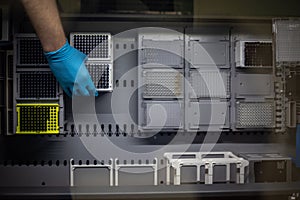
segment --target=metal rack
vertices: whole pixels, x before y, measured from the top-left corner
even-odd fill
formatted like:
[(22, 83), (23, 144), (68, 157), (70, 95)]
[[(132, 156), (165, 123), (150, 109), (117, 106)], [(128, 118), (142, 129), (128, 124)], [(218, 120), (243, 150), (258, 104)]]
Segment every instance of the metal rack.
[(225, 182), (230, 182), (231, 178), (231, 165), (235, 165), (236, 169), (236, 183), (243, 184), (245, 179), (245, 168), (249, 165), (248, 161), (242, 158), (235, 155), (231, 152), (177, 152), (175, 153), (165, 153), (164, 156), (167, 160), (166, 171), (166, 184), (170, 186), (171, 180), (171, 168), (174, 169), (174, 176), (173, 174), (174, 179), (173, 184), (176, 185), (181, 185), (181, 168), (188, 166), (195, 166), (197, 169), (196, 177), (196, 182), (201, 183), (201, 172), (205, 170), (205, 179), (204, 184), (213, 184), (214, 176), (214, 166), (225, 166), (226, 179)]
[(105, 92), (105, 91), (112, 92), (113, 90), (113, 49), (112, 51), (113, 42), (112, 37), (110, 33), (88, 33), (79, 32), (75, 33), (70, 33), (70, 44), (82, 52), (87, 55), (87, 59), (85, 62), (87, 68), (91, 76), (97, 90)]
[[(110, 159), (110, 164), (105, 164), (101, 163), (101, 164), (96, 163), (92, 164), (75, 164), (73, 159), (71, 159), (70, 162), (70, 186), (75, 186), (75, 182), (74, 178), (75, 174), (74, 174), (76, 169), (84, 169), (101, 168), (105, 168), (109, 170), (109, 186), (113, 186), (113, 169), (114, 171), (113, 164), (113, 159)], [(99, 179), (101, 178), (99, 175)]]
[(17, 34), (15, 38), (13, 70), (14, 75), (13, 106), (14, 111), (13, 124), (13, 132), (17, 134), (55, 134), (62, 133), (65, 121), (64, 116), (64, 106), (63, 91), (62, 91), (50, 70), (40, 42), (35, 34)]

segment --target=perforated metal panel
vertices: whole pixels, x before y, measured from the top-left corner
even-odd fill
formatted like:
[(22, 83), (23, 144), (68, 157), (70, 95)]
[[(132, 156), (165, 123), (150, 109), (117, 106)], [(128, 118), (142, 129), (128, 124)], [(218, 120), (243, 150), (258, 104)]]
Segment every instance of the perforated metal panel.
[(274, 26), (273, 24), (274, 30), (276, 51), (276, 62), (300, 62), (300, 20), (298, 19), (292, 20), (294, 19), (288, 20), (280, 20), (280, 19), (274, 21)]
[(19, 74), (18, 89), (19, 87), (19, 98), (30, 99), (36, 99), (45, 98), (49, 99), (53, 98), (57, 98), (58, 90), (58, 86), (55, 78), (52, 73), (53, 72), (46, 72), (35, 71), (31, 72), (23, 72)]
[(237, 110), (236, 114), (237, 116), (236, 127), (239, 128), (272, 128), (274, 125), (274, 104), (270, 102), (241, 102), (237, 102)]
[(152, 98), (169, 97), (182, 97), (183, 95), (183, 76), (181, 73), (174, 70), (144, 70), (143, 72), (144, 86), (144, 90), (143, 95), (146, 99), (146, 97)]
[(112, 65), (110, 64), (86, 63), (86, 66), (98, 91), (103, 91), (112, 90), (112, 81), (113, 83), (112, 76)]
[(143, 40), (142, 44), (141, 57), (142, 64), (151, 63), (156, 63), (168, 66), (182, 68), (183, 66), (183, 41), (178, 40), (172, 41), (161, 41)]
[(213, 71), (204, 71), (192, 70), (190, 76), (190, 83), (193, 91), (190, 92), (191, 97), (195, 97), (200, 98), (204, 97), (217, 98), (225, 98), (230, 96), (230, 76), (229, 72)]
[(17, 64), (22, 65), (44, 65), (48, 64), (48, 63), (44, 55), (42, 47), (40, 41), (37, 37), (19, 37), (18, 40), (18, 55)]
[(111, 35), (108, 33), (71, 33), (70, 37), (71, 39), (71, 45), (75, 47), (75, 48), (88, 55), (89, 59), (111, 59), (112, 52), (111, 45)]

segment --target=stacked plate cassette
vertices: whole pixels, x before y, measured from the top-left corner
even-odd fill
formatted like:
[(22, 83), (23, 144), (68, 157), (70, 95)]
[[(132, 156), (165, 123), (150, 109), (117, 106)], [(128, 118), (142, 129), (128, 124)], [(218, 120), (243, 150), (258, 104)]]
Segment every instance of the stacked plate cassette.
[(62, 132), (64, 121), (64, 114), (63, 93), (58, 84), (49, 67), (46, 59), (44, 56), (41, 44), (38, 38), (33, 34), (21, 34), (16, 36), (14, 66), (14, 125), (14, 133), (19, 134), (58, 134)]
[(184, 125), (184, 100), (184, 48), (183, 34), (171, 33), (163, 33), (140, 33), (138, 39), (139, 50), (138, 59), (139, 63), (138, 74), (139, 95), (138, 100), (139, 108), (139, 127), (140, 131), (146, 132), (144, 131), (162, 130), (166, 131), (182, 129)]
[(79, 50), (87, 55), (86, 66), (90, 74), (95, 86), (98, 91), (104, 91), (113, 92), (113, 63), (112, 38), (110, 33), (70, 33), (70, 44)]
[(186, 102), (185, 107), (186, 111), (185, 122), (187, 130), (193, 132), (216, 132), (230, 129), (230, 116), (229, 112), (231, 92), (231, 82), (229, 58), (229, 32), (227, 28), (216, 30), (223, 34), (217, 35), (207, 35), (206, 30), (212, 27), (207, 27), (203, 28), (188, 29), (185, 41), (186, 43), (186, 47), (185, 52), (187, 64), (186, 69), (186, 79), (188, 80), (188, 84), (186, 84)]
[(266, 128), (268, 129), (275, 127), (275, 115), (274, 92), (274, 81), (272, 73), (273, 58), (272, 45), (272, 41), (268, 38), (253, 38), (245, 40), (241, 39), (235, 41), (235, 67), (236, 74), (234, 78), (236, 94), (235, 95), (235, 124), (234, 128), (238, 130), (245, 129), (251, 129), (249, 130)]

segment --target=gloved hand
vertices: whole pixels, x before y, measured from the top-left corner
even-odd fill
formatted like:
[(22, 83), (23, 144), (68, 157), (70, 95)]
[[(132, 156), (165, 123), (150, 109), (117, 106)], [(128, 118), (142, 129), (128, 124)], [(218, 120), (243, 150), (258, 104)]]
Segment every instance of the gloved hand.
[(98, 96), (98, 92), (97, 92), (93, 82), (89, 73), (85, 66), (84, 62), (87, 56), (81, 52), (73, 47), (71, 47), (67, 41), (64, 46), (57, 50), (52, 52), (46, 52), (44, 53), (48, 61), (51, 70), (62, 88), (69, 97), (73, 95), (78, 96)]

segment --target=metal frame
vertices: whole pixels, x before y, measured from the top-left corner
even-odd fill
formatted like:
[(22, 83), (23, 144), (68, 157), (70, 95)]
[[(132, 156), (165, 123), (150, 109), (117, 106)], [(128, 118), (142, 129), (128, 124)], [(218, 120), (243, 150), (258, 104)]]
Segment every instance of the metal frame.
[(120, 168), (153, 168), (154, 181), (153, 185), (158, 185), (158, 162), (157, 158), (154, 158), (154, 162), (153, 164), (149, 163), (147, 164), (143, 163), (139, 164), (120, 164), (118, 158), (116, 158), (114, 164), (115, 162), (115, 186), (118, 186), (119, 184), (119, 172)]
[[(201, 166), (205, 166), (205, 184), (213, 184), (213, 170), (214, 166), (226, 166), (226, 182), (230, 181), (230, 164), (236, 164), (237, 170), (236, 175), (237, 173), (237, 178), (236, 183), (240, 184), (244, 184), (245, 168), (249, 165), (248, 161), (240, 157), (238, 157), (231, 152), (177, 152), (175, 153), (165, 153), (164, 156), (167, 162), (166, 171), (166, 181), (167, 185), (170, 185), (171, 174), (170, 172), (173, 167), (175, 172), (174, 175), (174, 185), (181, 185), (181, 173), (180, 169), (184, 166), (197, 166), (197, 182), (200, 182), (200, 172)], [(204, 158), (209, 155), (214, 155), (223, 156), (223, 158)], [(180, 157), (184, 156), (190, 156), (194, 158), (180, 158)], [(173, 158), (178, 156), (179, 158)]]
[(70, 161), (70, 186), (73, 187), (74, 185), (74, 171), (79, 168), (107, 168), (109, 171), (109, 177), (110, 175), (109, 182), (110, 186), (113, 186), (113, 159), (110, 159), (110, 164), (101, 164), (81, 165), (71, 164), (75, 161), (72, 159)]

